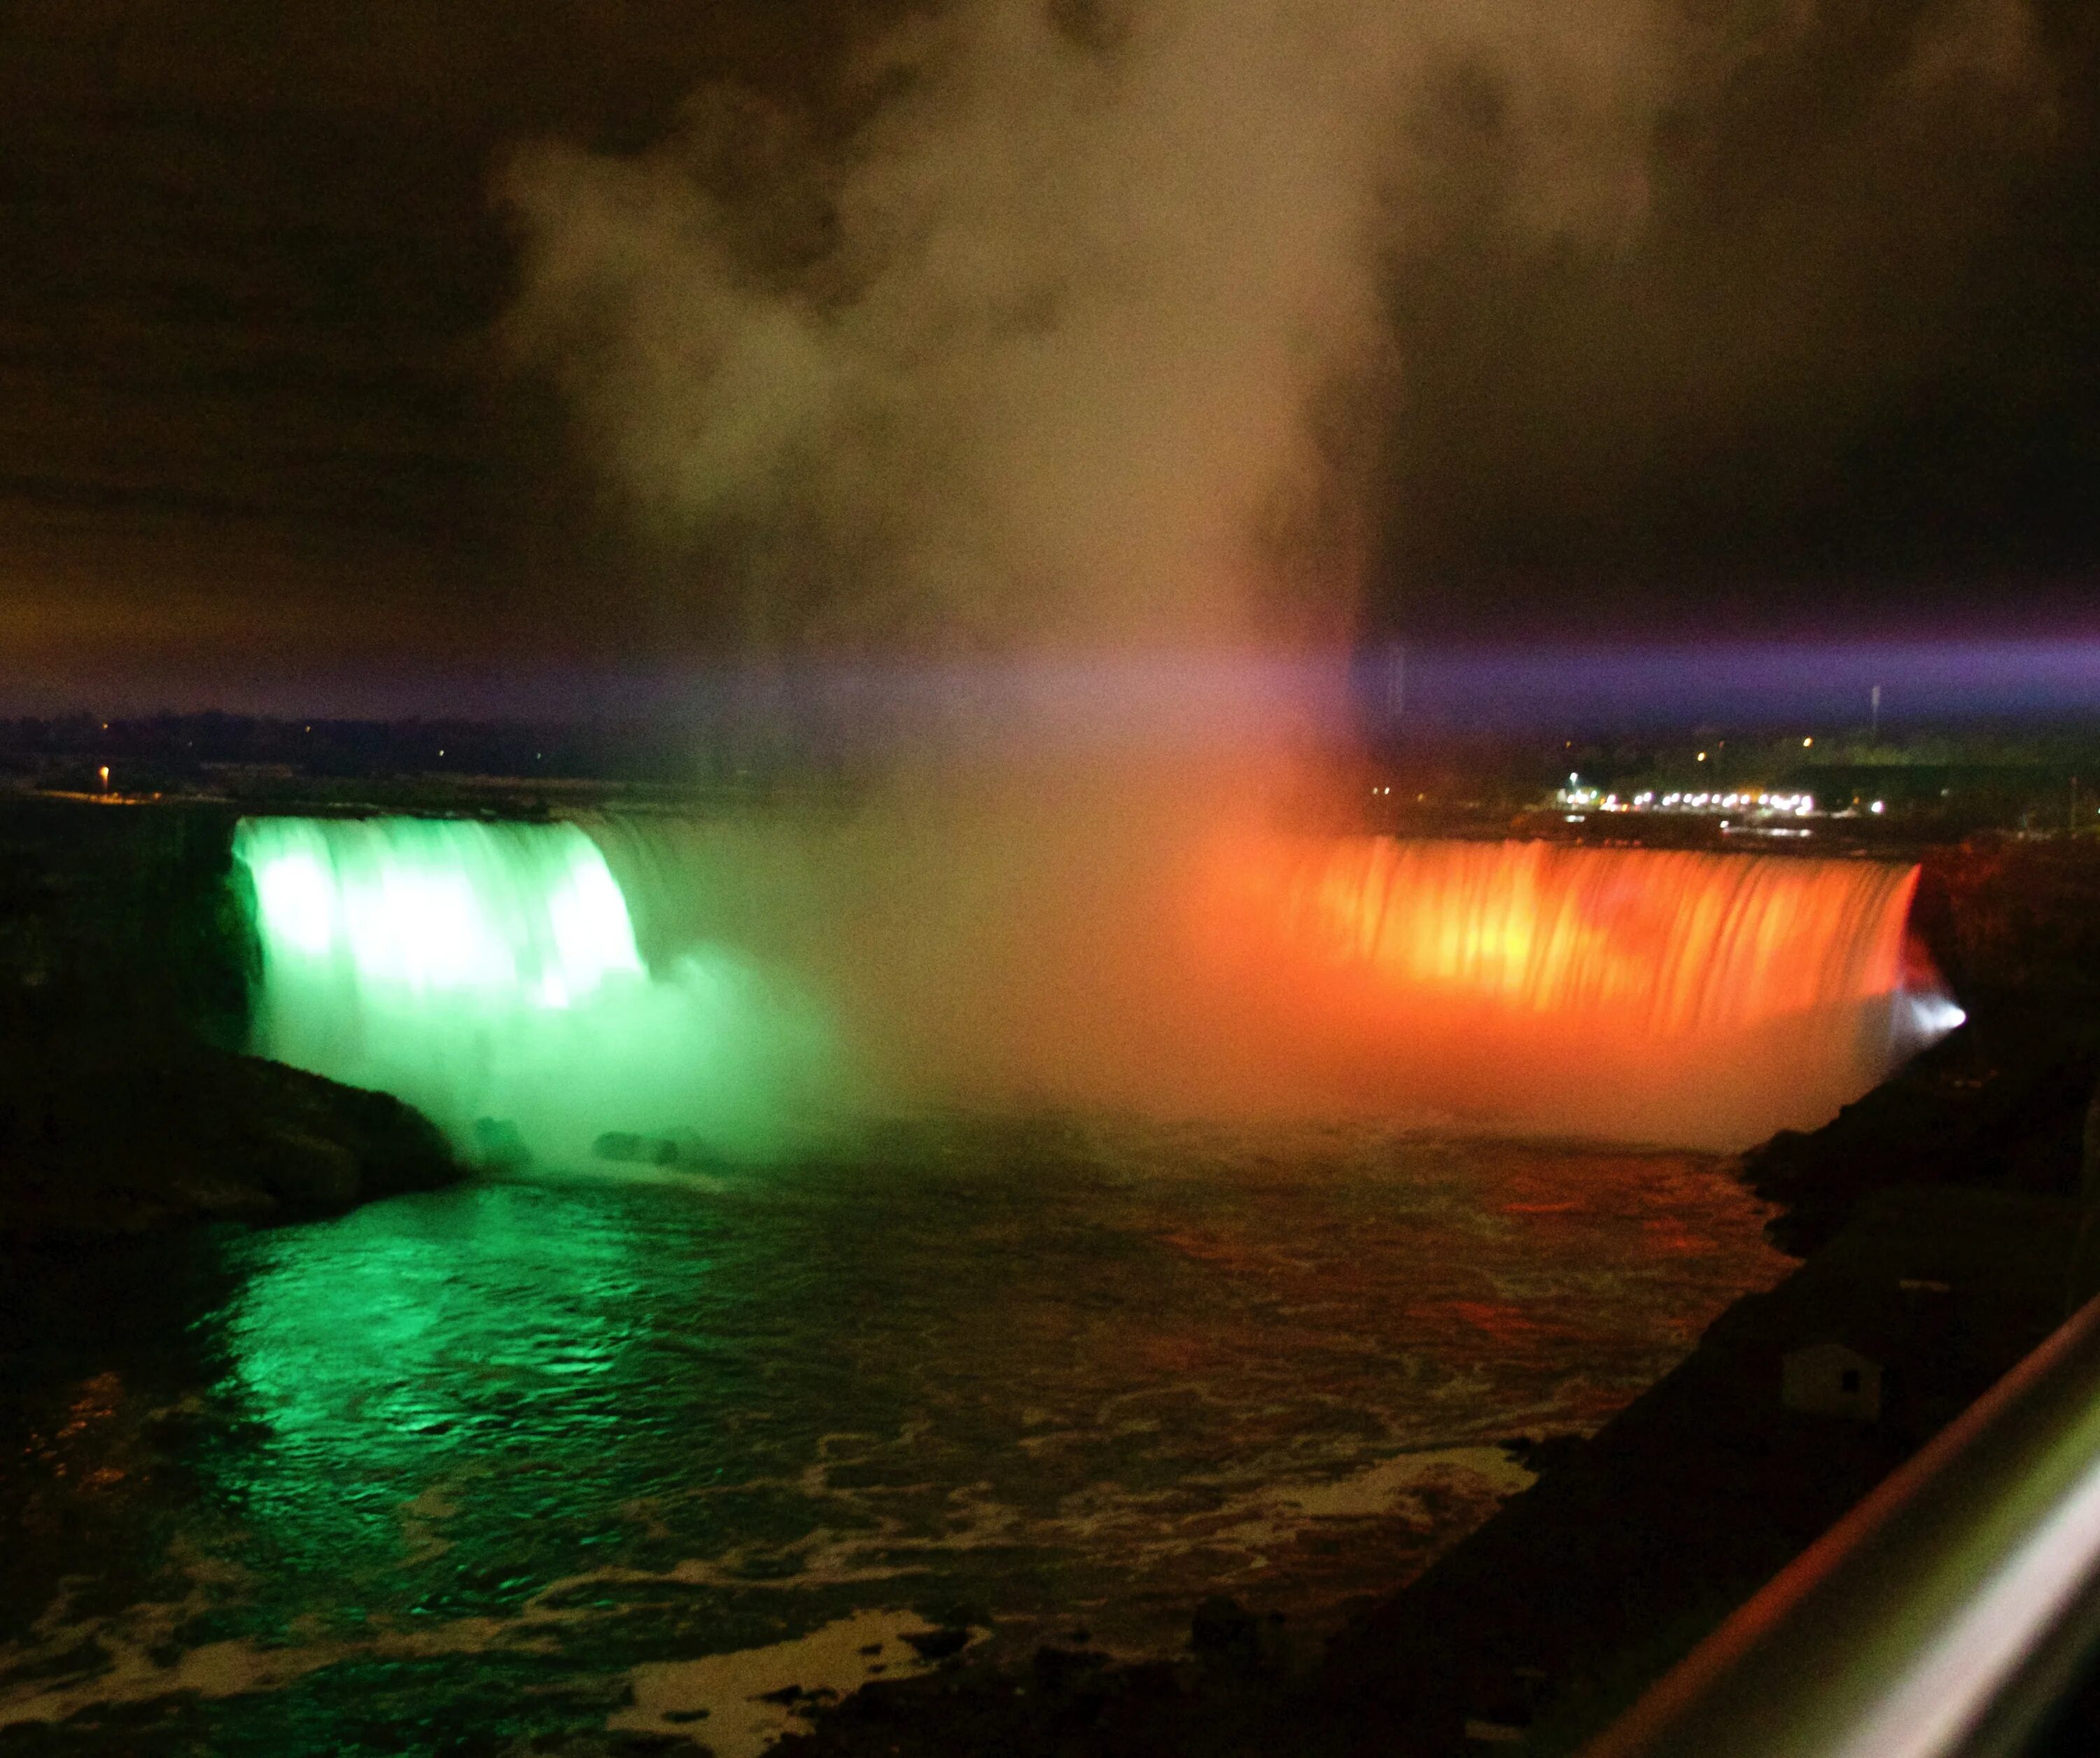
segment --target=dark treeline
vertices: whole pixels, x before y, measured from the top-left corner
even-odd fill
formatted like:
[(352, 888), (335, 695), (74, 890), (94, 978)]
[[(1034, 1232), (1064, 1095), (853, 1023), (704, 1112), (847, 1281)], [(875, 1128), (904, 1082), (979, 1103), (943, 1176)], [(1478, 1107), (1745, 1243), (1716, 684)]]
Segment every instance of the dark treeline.
[(0, 722), (0, 771), (87, 787), (104, 763), (112, 770), (112, 786), (136, 787), (150, 779), (192, 780), (214, 768), (272, 769), (316, 776), (371, 777), (430, 775), (674, 781), (694, 779), (697, 762), (690, 738), (637, 722), (555, 725), (457, 719), (295, 720), (214, 712), (108, 719), (90, 713)]

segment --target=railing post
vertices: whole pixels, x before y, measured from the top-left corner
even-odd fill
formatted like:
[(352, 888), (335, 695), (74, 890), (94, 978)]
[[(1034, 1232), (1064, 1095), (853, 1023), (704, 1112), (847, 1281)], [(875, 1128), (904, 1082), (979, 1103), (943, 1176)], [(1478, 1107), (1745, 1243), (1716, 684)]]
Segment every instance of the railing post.
[(1974, 1758), (2015, 1751), (2073, 1681), (2100, 1632), (2100, 1301), (2093, 1299), (1753, 1598), (1585, 1751), (1588, 1758)]

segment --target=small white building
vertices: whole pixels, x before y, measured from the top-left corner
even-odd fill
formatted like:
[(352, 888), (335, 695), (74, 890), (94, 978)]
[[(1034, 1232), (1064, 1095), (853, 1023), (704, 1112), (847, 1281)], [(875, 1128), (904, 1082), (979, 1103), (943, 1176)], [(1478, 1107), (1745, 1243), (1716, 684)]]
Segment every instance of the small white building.
[(1833, 1341), (1816, 1343), (1787, 1352), (1782, 1358), (1781, 1398), (1785, 1407), (1808, 1413), (1872, 1422), (1878, 1417), (1881, 1410), (1883, 1371), (1881, 1364), (1844, 1344)]

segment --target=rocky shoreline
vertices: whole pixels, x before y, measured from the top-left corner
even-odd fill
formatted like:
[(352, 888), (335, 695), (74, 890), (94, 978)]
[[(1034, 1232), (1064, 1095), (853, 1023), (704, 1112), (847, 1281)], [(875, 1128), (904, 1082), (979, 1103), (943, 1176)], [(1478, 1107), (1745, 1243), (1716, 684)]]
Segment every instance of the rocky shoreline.
[[(2100, 1065), (2100, 965), (2091, 902), (2100, 863), (2086, 847), (1993, 846), (1927, 852), (1916, 925), (1968, 1007), (1967, 1023), (1816, 1132), (1783, 1133), (1743, 1158), (1745, 1182), (1778, 1208), (1769, 1232), (1803, 1266), (1770, 1292), (1745, 1298), (1721, 1315), (1685, 1361), (1593, 1436), (1511, 1442), (1538, 1479), (1416, 1579), (1353, 1612), (1340, 1632), (1308, 1654), (1271, 1618), (1224, 1600), (1198, 1608), (1184, 1659), (1127, 1664), (1085, 1646), (1083, 1631), (1019, 1667), (978, 1664), (965, 1651), (933, 1672), (807, 1703), (812, 1728), (774, 1748), (783, 1758), (952, 1758), (995, 1751), (1022, 1758), (1214, 1758), (1288, 1751), (1308, 1758), (1454, 1754), (1505, 1743), (1536, 1755), (1575, 1752), (1748, 1597), (2050, 1332), (2089, 1279), (2073, 1259), (2080, 1225), (2082, 1146)], [(1869, 1367), (1877, 1389), (1873, 1411), (1795, 1407), (1789, 1361), (1835, 1345)]]
[(7, 1174), (0, 1185), (0, 1252), (76, 1248), (172, 1227), (218, 1221), (267, 1225), (323, 1218), (378, 1198), (439, 1187), (465, 1174), (434, 1124), (400, 1102), (270, 1062), (191, 1045), (158, 1063), (110, 1066), (77, 1053), (24, 1073), (23, 1055), (10, 1057), (0, 1110)]
[[(2062, 1318), (2079, 1204), (2071, 1195), (1948, 1179), (1861, 1192), (1802, 1268), (1771, 1292), (1745, 1298), (1717, 1319), (1690, 1357), (1590, 1439), (1523, 1447), (1538, 1479), (1411, 1583), (1362, 1608), (1313, 1656), (1298, 1655), (1268, 1619), (1227, 1601), (1198, 1609), (1184, 1662), (1124, 1665), (1079, 1645), (1043, 1650), (1026, 1669), (975, 1667), (964, 1657), (920, 1678), (872, 1684), (838, 1703), (811, 1704), (814, 1729), (775, 1748), (796, 1758), (958, 1758), (968, 1752), (1137, 1758), (1139, 1755), (1457, 1753), (1507, 1741), (1531, 1753), (1572, 1753), (1851, 1505), (2052, 1331)], [(1881, 1374), (1880, 1407), (1869, 1419), (1789, 1408), (1782, 1390), (1790, 1354), (1832, 1343), (1860, 1352)], [(1901, 1111), (1970, 1066), (1979, 1050), (1971, 1040), (1881, 1091), (1874, 1109)], [(1783, 1158), (1796, 1173), (1851, 1167), (1856, 1120), (1787, 1145)], [(2038, 1156), (2014, 1155), (2023, 1180), (2039, 1178)]]

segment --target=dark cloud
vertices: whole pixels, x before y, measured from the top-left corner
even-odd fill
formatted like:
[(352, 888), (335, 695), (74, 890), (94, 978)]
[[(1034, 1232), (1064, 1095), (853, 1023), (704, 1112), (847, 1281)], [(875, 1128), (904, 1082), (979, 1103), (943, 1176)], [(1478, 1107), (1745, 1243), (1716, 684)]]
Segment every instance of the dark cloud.
[(647, 594), (624, 590), (639, 562), (596, 511), (549, 392), (501, 369), (488, 338), (512, 291), (513, 250), (488, 194), (494, 169), (516, 141), (554, 135), (620, 151), (655, 137), (696, 82), (727, 77), (805, 82), (824, 60), (805, 45), (840, 38), (835, 8), (811, 2), (696, 13), (683, 5), (524, 6), (473, 10), (423, 0), (349, 8), (301, 0), (261, 7), (238, 0), (21, 3), (0, 12), (0, 687), (42, 700), (56, 687), (141, 693), (232, 687), (242, 661), (312, 671), (417, 657), (604, 650), (650, 638)]
[(1515, 625), (1640, 629), (1660, 615), (1677, 625), (1990, 617), (2009, 591), (2071, 599), (2100, 554), (2100, 373), (2090, 340), (2100, 303), (2100, 140), (2096, 140), (2096, 15), (2089, 7), (1837, 1), (1770, 10), (1762, 28), (1722, 35), (1751, 10), (1705, 11), (1714, 65), (1663, 115), (1651, 153), (1652, 199), (1635, 236), (1609, 250), (1520, 249), (1498, 219), (1493, 87), (1456, 74), (1436, 119), (1434, 223), (1405, 241), (1393, 263), (1393, 304), (1409, 370), (1391, 477), (1385, 604), (1401, 623), (1489, 632)]
[[(698, 7), (657, 0), (473, 8), (414, 0), (351, 9), (298, 0), (19, 0), (0, 15), (0, 616), (7, 682), (237, 676), (239, 664), (383, 665), (390, 657), (661, 651), (696, 628), (687, 563), (637, 540), (576, 453), (582, 443), (548, 386), (508, 369), (491, 340), (518, 289), (517, 245), (489, 192), (518, 144), (557, 139), (598, 155), (637, 152), (667, 135), (695, 90), (733, 85), (836, 135), (851, 120), (844, 67), (884, 20), (842, 0)], [(2093, 321), (2100, 301), (2097, 15), (2081, 2), (1685, 0), (1643, 148), (1644, 205), (1624, 227), (1542, 226), (1507, 55), (1450, 53), (1409, 116), (1384, 283), (1400, 361), (1371, 503), (1382, 534), (1369, 604), (1374, 618), (1424, 628), (1891, 617), (1919, 607), (1981, 616), (2045, 585), (2073, 594), (2100, 556)], [(1104, 56), (1116, 54), (1130, 7), (1062, 6), (1065, 29)]]

